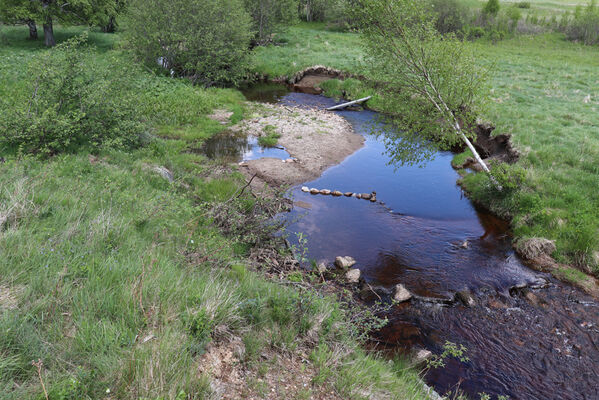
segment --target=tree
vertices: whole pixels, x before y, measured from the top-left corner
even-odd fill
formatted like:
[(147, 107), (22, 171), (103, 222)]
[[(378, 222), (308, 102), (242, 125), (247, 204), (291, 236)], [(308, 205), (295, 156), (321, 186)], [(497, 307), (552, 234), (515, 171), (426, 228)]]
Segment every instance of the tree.
[(244, 0), (245, 6), (253, 20), (253, 29), (255, 30), (258, 43), (264, 43), (270, 41), (275, 30), (284, 25), (292, 23), (297, 17), (296, 15), (298, 4), (298, 0)]
[(128, 6), (126, 22), (125, 38), (130, 48), (138, 58), (150, 67), (155, 67), (159, 59), (163, 67), (178, 76), (189, 77), (194, 83), (209, 86), (218, 84), (235, 83), (244, 77), (247, 72), (252, 21), (240, 0), (130, 0)]
[[(485, 172), (491, 172), (470, 141), (475, 135), (473, 129), (481, 105), (485, 98), (483, 91), (486, 79), (486, 71), (478, 67), (472, 52), (452, 34), (442, 36), (435, 28), (435, 21), (424, 2), (409, 0), (362, 0), (356, 16), (361, 26), (367, 54), (373, 66), (373, 77), (379, 82), (383, 82), (381, 92), (395, 110), (394, 120), (406, 133), (432, 140), (443, 147), (451, 147), (463, 140)], [(398, 148), (394, 153), (398, 157), (405, 155), (414, 157)]]
[(38, 38), (37, 26), (35, 20), (36, 17), (39, 13), (39, 4), (33, 1), (19, 0), (0, 0), (0, 20), (5, 23), (14, 24), (24, 24), (28, 25), (29, 31), (29, 38), (33, 40)]
[(67, 1), (49, 0), (0, 0), (0, 18), (5, 22), (15, 24), (28, 24), (31, 39), (37, 38), (37, 29), (36, 22), (43, 24), (45, 44), (50, 47), (56, 44), (53, 27), (55, 21), (65, 24), (81, 24), (96, 25), (107, 20), (108, 16), (114, 16), (119, 10), (119, 0), (71, 0)]
[(499, 0), (488, 0), (488, 1), (483, 8), (483, 12), (485, 15), (489, 15), (495, 17), (498, 13), (500, 9), (500, 5)]

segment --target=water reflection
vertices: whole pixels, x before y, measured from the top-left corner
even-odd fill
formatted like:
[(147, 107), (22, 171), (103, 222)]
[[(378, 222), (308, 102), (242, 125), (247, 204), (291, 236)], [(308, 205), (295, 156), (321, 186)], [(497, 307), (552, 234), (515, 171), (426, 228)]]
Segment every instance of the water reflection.
[(201, 152), (211, 159), (220, 159), (230, 163), (253, 160), (266, 157), (285, 159), (290, 157), (289, 153), (282, 147), (264, 147), (260, 146), (256, 137), (237, 132), (226, 131), (226, 132), (216, 135), (205, 142), (201, 148)]

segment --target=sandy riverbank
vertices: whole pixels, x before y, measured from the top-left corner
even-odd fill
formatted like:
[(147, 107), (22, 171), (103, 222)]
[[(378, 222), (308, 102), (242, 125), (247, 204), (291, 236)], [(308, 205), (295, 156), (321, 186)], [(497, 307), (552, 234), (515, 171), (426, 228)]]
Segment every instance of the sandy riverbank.
[(242, 163), (240, 169), (245, 175), (250, 176), (256, 175), (258, 179), (271, 185), (292, 185), (302, 183), (316, 178), (329, 167), (337, 164), (363, 146), (364, 137), (354, 132), (350, 124), (340, 116), (323, 110), (307, 109), (265, 104), (261, 104), (256, 107), (253, 118), (244, 121), (234, 128), (258, 137), (267, 135), (267, 132), (276, 132), (279, 136), (278, 145), (283, 146), (294, 160), (293, 162), (272, 158), (263, 158)]

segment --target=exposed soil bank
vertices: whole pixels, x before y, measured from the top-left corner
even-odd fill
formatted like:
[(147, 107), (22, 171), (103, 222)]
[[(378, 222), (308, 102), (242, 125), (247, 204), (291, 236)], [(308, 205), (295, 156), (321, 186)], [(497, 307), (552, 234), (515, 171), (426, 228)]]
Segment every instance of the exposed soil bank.
[(326, 169), (331, 166), (339, 163), (362, 146), (364, 142), (363, 136), (355, 133), (349, 123), (341, 116), (323, 111), (312, 109), (304, 109), (265, 104), (260, 106), (259, 117), (244, 121), (234, 128), (258, 137), (263, 136), (269, 132), (273, 132), (279, 135), (278, 144), (286, 149), (293, 159), (283, 160), (275, 158), (263, 158), (241, 163), (241, 171), (248, 176), (256, 176), (262, 181), (275, 186), (297, 184), (316, 178)]

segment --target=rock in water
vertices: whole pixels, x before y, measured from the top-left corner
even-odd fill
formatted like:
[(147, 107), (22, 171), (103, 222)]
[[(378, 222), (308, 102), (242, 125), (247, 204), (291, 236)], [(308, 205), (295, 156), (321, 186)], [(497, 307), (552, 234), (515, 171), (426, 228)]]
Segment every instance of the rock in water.
[(472, 294), (467, 290), (463, 290), (455, 293), (455, 299), (461, 301), (464, 305), (468, 307), (472, 307), (476, 305), (476, 302)]
[(342, 193), (339, 191), (336, 190), (331, 193), (332, 195), (337, 197), (342, 196)]
[(315, 188), (311, 188), (310, 191), (311, 194), (318, 194), (320, 191), (319, 190)]
[(359, 199), (361, 198), (361, 194), (357, 193), (359, 194), (355, 194), (355, 197)]
[(355, 283), (359, 282), (359, 280), (361, 273), (359, 269), (350, 269), (350, 270), (346, 272), (345, 276), (348, 282), (351, 283)]
[(431, 351), (424, 349), (419, 349), (414, 353), (413, 362), (417, 365), (419, 365), (425, 363), (425, 362), (433, 357), (433, 353)]
[(362, 199), (369, 200), (371, 199), (372, 195), (367, 193), (362, 193), (361, 196)]
[(349, 256), (337, 256), (335, 260), (335, 265), (339, 268), (343, 269), (347, 269), (356, 264), (356, 260)]
[(343, 194), (347, 197), (350, 197), (354, 194), (351, 192), (346, 192)]
[(375, 196), (374, 196), (372, 197), (371, 197), (370, 201), (372, 202), (376, 202), (377, 200)]
[(320, 192), (320, 194), (324, 195), (328, 195), (331, 194), (331, 191), (327, 189), (321, 189)]
[(392, 299), (398, 302), (404, 302), (411, 299), (412, 298), (412, 294), (407, 290), (403, 284), (397, 284), (395, 287), (395, 291)]
[(301, 188), (302, 192), (308, 192), (311, 190), (306, 186), (304, 186)]

